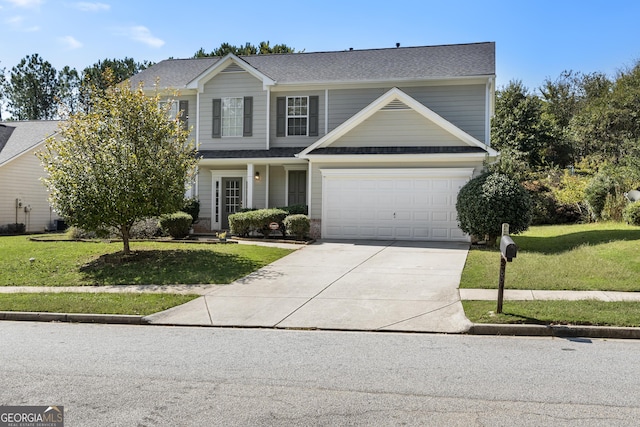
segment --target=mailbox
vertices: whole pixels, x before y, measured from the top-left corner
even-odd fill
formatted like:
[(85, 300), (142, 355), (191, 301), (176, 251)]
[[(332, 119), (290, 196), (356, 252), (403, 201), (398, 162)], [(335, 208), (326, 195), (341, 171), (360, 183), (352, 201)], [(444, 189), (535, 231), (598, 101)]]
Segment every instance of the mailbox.
[(507, 261), (511, 262), (513, 258), (516, 258), (517, 251), (517, 247), (515, 243), (510, 236), (506, 235), (501, 237), (500, 244), (500, 249), (502, 257), (506, 259)]

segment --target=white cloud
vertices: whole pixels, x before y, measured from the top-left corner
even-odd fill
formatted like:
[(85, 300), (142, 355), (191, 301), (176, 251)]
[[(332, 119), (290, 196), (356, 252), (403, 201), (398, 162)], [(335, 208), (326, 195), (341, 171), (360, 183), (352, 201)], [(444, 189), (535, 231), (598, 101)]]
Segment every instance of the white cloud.
[(126, 29), (126, 33), (132, 40), (140, 42), (154, 48), (158, 48), (162, 47), (165, 43), (163, 40), (152, 35), (149, 29), (143, 26), (133, 26)]
[(24, 32), (35, 32), (40, 30), (40, 27), (36, 26), (28, 27), (24, 27), (23, 25), (25, 17), (18, 15), (8, 18), (4, 21), (12, 30)]
[(16, 7), (27, 8), (38, 8), (43, 2), (43, 0), (4, 0)]
[(72, 36), (66, 36), (64, 37), (60, 37), (58, 40), (67, 47), (68, 50), (72, 50), (80, 48), (84, 45)]
[(86, 12), (99, 12), (111, 10), (110, 9), (111, 6), (109, 4), (94, 2), (78, 2), (73, 4), (73, 7), (81, 11)]

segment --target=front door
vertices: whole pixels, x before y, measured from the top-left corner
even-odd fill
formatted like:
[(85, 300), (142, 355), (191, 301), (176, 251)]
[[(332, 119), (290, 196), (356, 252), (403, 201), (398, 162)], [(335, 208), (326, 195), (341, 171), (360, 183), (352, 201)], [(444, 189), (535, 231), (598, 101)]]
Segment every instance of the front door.
[(221, 229), (226, 230), (230, 229), (228, 219), (229, 215), (238, 212), (242, 207), (242, 188), (243, 178), (222, 178), (222, 200), (221, 209), (222, 213), (221, 220)]
[(306, 195), (307, 181), (306, 179), (307, 173), (305, 170), (293, 170), (289, 171), (288, 198), (288, 206), (297, 205), (307, 205), (307, 193)]

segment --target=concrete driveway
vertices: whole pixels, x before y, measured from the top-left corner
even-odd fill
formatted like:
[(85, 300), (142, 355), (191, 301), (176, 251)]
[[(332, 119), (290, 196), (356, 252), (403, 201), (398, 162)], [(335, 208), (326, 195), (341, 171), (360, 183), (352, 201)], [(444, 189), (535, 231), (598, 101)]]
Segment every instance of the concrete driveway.
[(467, 331), (471, 325), (462, 310), (458, 286), (470, 245), (462, 243), (378, 241), (322, 241), (303, 248), (231, 284), (219, 286), (202, 297), (183, 305), (148, 317), (150, 323), (167, 324), (254, 327), (389, 331), (411, 331), (457, 333)]

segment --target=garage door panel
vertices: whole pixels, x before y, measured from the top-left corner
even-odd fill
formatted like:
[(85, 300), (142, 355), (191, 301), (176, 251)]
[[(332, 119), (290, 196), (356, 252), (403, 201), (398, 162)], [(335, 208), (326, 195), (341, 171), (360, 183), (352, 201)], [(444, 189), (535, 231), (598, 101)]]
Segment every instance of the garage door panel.
[(395, 239), (408, 240), (458, 240), (467, 241), (468, 237), (458, 228), (455, 204), (458, 190), (468, 179), (464, 177), (453, 177), (415, 176), (386, 176), (382, 170), (379, 175), (369, 176), (357, 176), (353, 171), (343, 176), (334, 173), (323, 178), (323, 236), (329, 238)]

